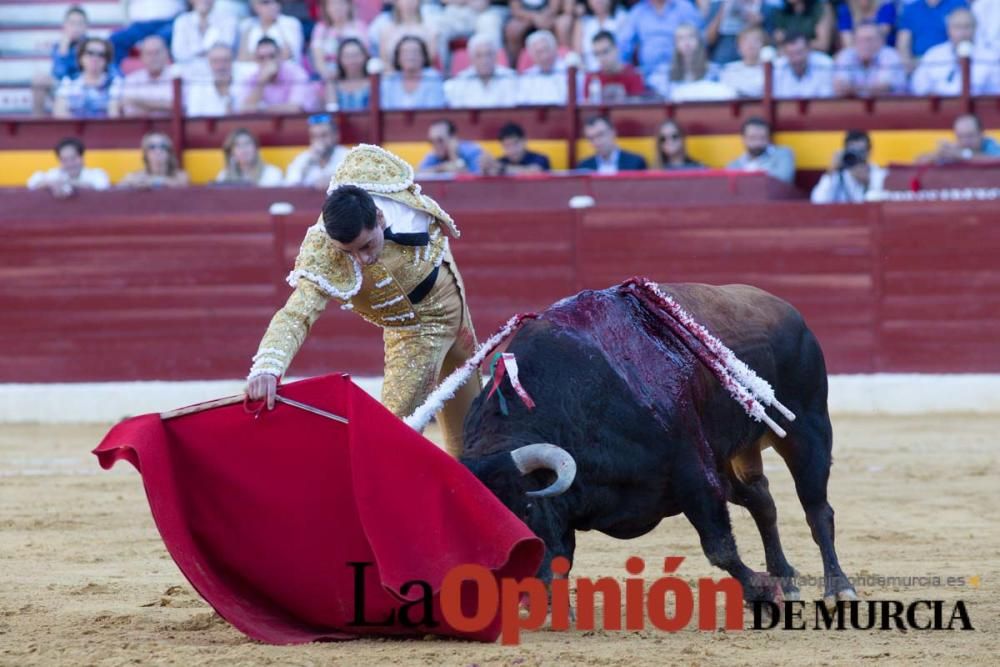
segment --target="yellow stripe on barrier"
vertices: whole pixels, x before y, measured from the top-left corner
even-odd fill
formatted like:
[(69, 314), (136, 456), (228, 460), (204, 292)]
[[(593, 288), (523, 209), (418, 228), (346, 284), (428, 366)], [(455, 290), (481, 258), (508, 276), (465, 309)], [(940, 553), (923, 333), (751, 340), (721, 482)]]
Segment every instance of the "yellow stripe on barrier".
[[(885, 130), (871, 132), (874, 147), (873, 158), (877, 164), (909, 163), (920, 155), (934, 150), (941, 140), (953, 140), (953, 134), (946, 130)], [(776, 134), (775, 141), (795, 151), (797, 169), (822, 170), (829, 167), (834, 153), (842, 147), (843, 132), (818, 131), (814, 132), (785, 132)], [(58, 164), (52, 150), (1, 150), (0, 155), (0, 187), (23, 187), (34, 172), (49, 169)], [(692, 158), (712, 167), (721, 168), (740, 155), (743, 149), (739, 134), (690, 136), (687, 140), (688, 150)], [(115, 184), (128, 173), (142, 167), (139, 149), (89, 149), (85, 156), (86, 166), (103, 168)], [(223, 166), (222, 149), (187, 149), (184, 154), (184, 162), (194, 184), (211, 183)], [(565, 169), (572, 166), (567, 164), (564, 140), (535, 140), (528, 143), (530, 149), (548, 156), (554, 169)], [(427, 142), (388, 142), (385, 147), (416, 167), (431, 150)], [(305, 150), (305, 146), (264, 147), (261, 152), (263, 160), (285, 170), (295, 156)], [(656, 144), (653, 137), (623, 137), (619, 140), (622, 148), (642, 155), (651, 166), (655, 165)], [(593, 153), (587, 140), (577, 140), (577, 159), (584, 159)], [(500, 144), (496, 141), (482, 141), (483, 148), (493, 155), (500, 156)], [(986, 133), (1000, 141), (1000, 130)]]

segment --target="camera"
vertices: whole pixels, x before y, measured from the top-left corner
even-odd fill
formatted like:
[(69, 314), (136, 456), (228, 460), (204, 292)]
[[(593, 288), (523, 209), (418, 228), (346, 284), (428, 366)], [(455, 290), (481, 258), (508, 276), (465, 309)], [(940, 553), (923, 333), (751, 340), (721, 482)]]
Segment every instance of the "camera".
[(853, 151), (845, 151), (840, 160), (839, 169), (843, 170), (852, 168), (860, 164), (864, 164), (866, 161), (865, 156)]

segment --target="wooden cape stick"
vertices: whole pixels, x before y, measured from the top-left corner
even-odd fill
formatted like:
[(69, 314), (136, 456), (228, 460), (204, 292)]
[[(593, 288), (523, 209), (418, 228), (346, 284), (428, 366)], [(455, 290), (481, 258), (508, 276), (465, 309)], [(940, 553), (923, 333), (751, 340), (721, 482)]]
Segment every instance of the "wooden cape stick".
[[(212, 409), (231, 405), (243, 402), (247, 398), (243, 393), (210, 401), (162, 413), (160, 415), (161, 420), (167, 420), (191, 414), (195, 414)], [(348, 419), (330, 412), (290, 399), (276, 395), (276, 401), (345, 424), (350, 424)]]

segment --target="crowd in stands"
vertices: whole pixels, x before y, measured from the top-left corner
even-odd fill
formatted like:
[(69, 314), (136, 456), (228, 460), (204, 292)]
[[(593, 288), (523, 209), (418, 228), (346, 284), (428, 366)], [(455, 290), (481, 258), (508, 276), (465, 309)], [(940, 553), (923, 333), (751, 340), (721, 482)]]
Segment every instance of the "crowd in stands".
[(581, 102), (604, 103), (656, 99), (678, 102), (761, 96), (764, 83), (763, 63), (774, 58), (773, 96), (780, 98), (893, 95), (958, 95), (962, 87), (960, 56), (970, 55), (972, 94), (1000, 94), (1000, 0), (853, 0), (437, 0), (389, 0), (367, 25), (352, 0), (132, 0), (125, 2), (128, 24), (105, 39), (89, 35), (86, 12), (75, 5), (66, 12), (61, 41), (53, 46), (51, 70), (34, 77), (35, 111), (76, 118), (155, 115), (170, 112), (174, 77), (183, 80), (183, 108), (188, 115), (213, 116), (244, 112), (282, 113), (365, 109), (371, 101), (369, 71), (382, 71), (379, 95), (383, 107), (391, 109), (565, 104), (568, 95), (568, 67), (579, 66), (577, 91)]
[[(248, 129), (235, 129), (222, 144), (224, 164), (214, 183), (239, 186), (327, 188), (334, 171), (348, 152), (341, 143), (335, 117), (322, 112), (308, 117), (309, 148), (291, 161), (286, 171), (262, 161), (258, 139)], [(496, 158), (475, 142), (461, 139), (453, 122), (443, 119), (433, 122), (427, 131), (430, 150), (417, 168), (420, 178), (462, 174), (505, 176), (550, 172), (550, 159), (528, 149), (525, 129), (514, 123), (506, 123), (497, 134), (502, 153)], [(834, 154), (830, 167), (812, 190), (811, 200), (817, 204), (863, 202), (882, 193), (888, 171), (871, 161), (872, 142), (866, 131), (852, 130), (845, 133), (843, 148)], [(84, 167), (84, 144), (77, 138), (65, 138), (54, 147), (60, 166), (33, 174), (27, 184), (29, 189), (48, 188), (57, 199), (70, 196), (78, 189), (107, 190), (112, 184), (104, 170)], [(741, 125), (742, 154), (726, 166), (729, 170), (765, 172), (777, 180), (792, 183), (795, 173), (795, 156), (790, 148), (774, 144), (770, 125), (763, 118), (751, 117)], [(609, 175), (650, 169), (644, 157), (621, 148), (613, 124), (606, 116), (595, 115), (585, 122), (584, 133), (592, 152), (574, 167), (578, 171)], [(190, 177), (181, 169), (172, 141), (163, 132), (146, 133), (141, 142), (143, 169), (126, 175), (118, 187), (142, 189), (188, 186)], [(1000, 161), (1000, 143), (986, 135), (977, 116), (965, 113), (954, 120), (954, 141), (942, 141), (935, 150), (917, 158), (920, 164), (941, 164), (960, 162)], [(651, 168), (664, 171), (706, 169), (704, 165), (689, 156), (682, 127), (670, 119), (661, 125), (656, 136), (656, 158)]]

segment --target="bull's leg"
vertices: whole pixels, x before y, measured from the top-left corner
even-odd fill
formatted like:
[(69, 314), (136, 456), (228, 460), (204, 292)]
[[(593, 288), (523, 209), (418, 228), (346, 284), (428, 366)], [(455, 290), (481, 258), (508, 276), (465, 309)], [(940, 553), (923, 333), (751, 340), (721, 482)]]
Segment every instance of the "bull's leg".
[(682, 499), (684, 514), (698, 532), (703, 550), (711, 564), (726, 571), (742, 584), (745, 601), (777, 601), (781, 594), (772, 583), (769, 576), (755, 573), (740, 558), (732, 531), (726, 500), (707, 480), (696, 475), (681, 475), (683, 479), (676, 490), (678, 498)]
[(732, 467), (730, 476), (731, 488), (730, 501), (747, 508), (756, 524), (764, 546), (767, 571), (780, 580), (784, 599), (798, 600), (800, 594), (794, 580), (797, 573), (787, 561), (781, 545), (777, 523), (777, 514), (775, 504), (769, 490), (768, 480), (763, 471), (760, 449), (755, 446), (750, 450), (740, 454), (731, 461)]
[(787, 438), (775, 442), (775, 448), (784, 459), (790, 470), (814, 540), (819, 547), (823, 561), (825, 585), (824, 599), (828, 605), (838, 600), (858, 599), (855, 592), (839, 563), (834, 544), (834, 511), (827, 500), (827, 488), (832, 460), (832, 429), (828, 415), (824, 409), (806, 412), (800, 416)]

